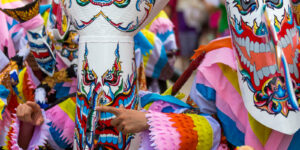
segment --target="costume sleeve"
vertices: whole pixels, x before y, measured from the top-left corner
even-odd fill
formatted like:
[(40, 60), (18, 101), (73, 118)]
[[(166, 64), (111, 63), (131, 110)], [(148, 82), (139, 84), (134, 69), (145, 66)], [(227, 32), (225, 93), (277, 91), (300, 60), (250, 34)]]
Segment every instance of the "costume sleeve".
[(215, 105), (216, 97), (216, 92), (205, 79), (204, 77), (203, 79), (200, 73), (197, 73), (196, 78), (200, 79), (199, 80), (195, 79), (193, 82), (190, 94), (190, 98), (196, 103), (202, 113), (212, 114), (216, 114), (217, 110), (216, 109), (216, 103)]
[(195, 114), (185, 114), (167, 113), (163, 113), (151, 111), (146, 115), (150, 127), (149, 131), (146, 131), (141, 134), (142, 140), (141, 149), (155, 149), (159, 150), (170, 149), (176, 149), (174, 150), (185, 149), (194, 150), (199, 149), (208, 150), (213, 149), (217, 149), (220, 141), (220, 127), (216, 120), (209, 116), (203, 116)]
[(141, 133), (142, 142), (141, 143), (141, 149), (153, 149), (157, 150), (172, 149), (187, 149), (191, 150), (196, 149), (215, 149), (219, 146), (221, 133), (220, 125), (215, 119), (208, 115), (200, 115), (190, 110), (194, 110), (190, 106), (178, 99), (172, 96), (162, 96), (157, 94), (144, 92), (140, 92), (141, 100), (141, 105), (144, 109), (148, 110), (148, 114), (146, 116), (148, 120), (149, 130)]
[[(48, 121), (45, 115), (45, 113), (44, 111), (42, 112), (45, 119), (44, 123), (40, 126), (36, 126), (34, 130), (33, 136), (29, 144), (28, 149), (31, 150), (38, 150), (39, 148), (40, 147), (45, 146), (48, 135), (48, 131), (49, 127), (47, 124), (48, 124)], [(12, 124), (10, 127), (9, 131), (6, 138), (6, 144), (4, 147), (4, 149), (10, 150), (15, 149), (21, 149), (19, 145), (18, 144), (18, 140), (20, 125), (20, 120), (17, 119), (16, 115), (13, 116)]]
[(65, 149), (71, 148), (73, 144), (75, 127), (75, 117), (76, 111), (75, 107), (76, 103), (76, 97), (74, 96), (69, 98), (68, 98), (50, 109), (46, 111), (47, 117), (49, 120), (49, 135), (48, 142), (52, 148), (56, 150)]

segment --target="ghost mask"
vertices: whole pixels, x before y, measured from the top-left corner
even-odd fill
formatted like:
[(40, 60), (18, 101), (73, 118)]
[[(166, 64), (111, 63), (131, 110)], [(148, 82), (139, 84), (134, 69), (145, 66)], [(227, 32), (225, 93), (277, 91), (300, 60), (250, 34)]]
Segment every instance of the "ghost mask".
[(134, 47), (133, 36), (156, 16), (157, 13), (167, 4), (168, 0), (64, 0), (62, 2), (67, 14), (71, 19), (71, 22), (79, 33), (78, 70), (78, 81), (77, 110), (75, 136), (75, 149), (125, 149), (129, 144), (132, 136), (125, 135), (110, 125), (110, 121), (115, 117), (113, 114), (104, 112), (99, 113), (95, 111), (96, 106), (103, 105), (115, 107), (119, 108), (122, 104), (127, 109), (136, 109), (138, 100), (137, 91), (137, 78), (134, 54)]
[[(270, 128), (286, 134), (294, 134), (300, 127), (299, 121), (300, 117), (299, 108), (299, 62), (299, 53), (297, 49), (298, 42), (298, 31), (292, 13), (292, 8), (289, 1), (281, 0), (227, 0), (227, 7), (228, 17), (234, 49), (238, 64), (238, 69), (239, 83), (244, 103), (248, 111), (257, 121)], [(278, 59), (277, 51), (281, 52), (282, 59)], [(274, 39), (278, 39), (277, 43)]]

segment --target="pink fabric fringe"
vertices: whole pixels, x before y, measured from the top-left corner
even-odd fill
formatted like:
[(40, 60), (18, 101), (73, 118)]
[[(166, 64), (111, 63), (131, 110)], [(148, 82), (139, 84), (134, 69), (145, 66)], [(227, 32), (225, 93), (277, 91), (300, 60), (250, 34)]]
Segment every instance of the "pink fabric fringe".
[[(146, 116), (148, 120), (148, 124), (150, 125), (150, 130), (149, 128), (150, 133), (149, 134), (150, 138), (150, 142), (147, 143), (151, 143), (151, 147), (158, 150), (163, 150), (172, 149), (176, 150), (180, 148), (180, 146), (179, 144), (181, 143), (180, 139), (180, 135), (177, 131), (172, 125), (173, 125), (173, 122), (171, 122), (169, 117), (166, 115), (167, 114), (150, 111), (149, 112)], [(141, 144), (145, 144), (147, 142), (145, 142)], [(145, 146), (140, 146), (143, 147), (147, 147)]]
[[(68, 142), (68, 144), (69, 144), (73, 143), (74, 137), (75, 124), (65, 112), (58, 106), (58, 105), (50, 109), (46, 112), (46, 114), (48, 118), (52, 123), (52, 126), (62, 131), (61, 137), (64, 139), (65, 139), (65, 137)], [(74, 113), (75, 115), (75, 112)]]
[(7, 127), (9, 127), (12, 121), (12, 117), (8, 110), (6, 108), (2, 115), (3, 119), (4, 120), (0, 120), (0, 135), (3, 134), (4, 129)]
[(150, 31), (155, 33), (155, 34), (159, 33), (160, 34), (167, 33), (165, 32), (173, 30), (174, 26), (172, 22), (169, 19), (165, 18), (157, 18), (151, 25), (150, 29), (149, 29)]
[[(43, 115), (45, 119), (44, 123), (40, 126), (36, 126), (34, 132), (33, 136), (28, 147), (29, 150), (35, 150), (39, 149), (40, 146), (44, 146), (46, 144), (46, 140), (49, 134), (48, 135), (49, 126), (47, 125), (48, 121), (45, 116), (45, 114), (43, 111)], [(15, 121), (16, 122), (11, 125), (14, 134), (11, 138), (11, 141), (9, 141), (13, 144), (11, 148), (13, 150), (22, 150), (22, 148), (20, 148), (18, 144), (18, 139), (20, 126), (20, 122), (17, 118)], [(16, 115), (13, 116), (16, 118)]]

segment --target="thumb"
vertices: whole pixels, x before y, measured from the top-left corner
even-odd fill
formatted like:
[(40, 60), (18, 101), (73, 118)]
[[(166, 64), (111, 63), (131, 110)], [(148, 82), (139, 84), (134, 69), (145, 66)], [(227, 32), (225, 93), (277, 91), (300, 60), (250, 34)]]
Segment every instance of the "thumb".
[(37, 103), (29, 101), (25, 103), (27, 104), (27, 105), (31, 107), (34, 112), (42, 111), (41, 110), (40, 106), (37, 104)]
[(41, 116), (36, 120), (35, 125), (39, 126), (43, 124), (44, 120), (42, 116)]

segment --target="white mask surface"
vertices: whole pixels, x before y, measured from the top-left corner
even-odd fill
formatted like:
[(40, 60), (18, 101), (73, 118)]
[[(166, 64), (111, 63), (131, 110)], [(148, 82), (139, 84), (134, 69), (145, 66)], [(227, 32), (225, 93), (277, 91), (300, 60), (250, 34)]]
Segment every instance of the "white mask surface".
[(63, 0), (64, 7), (73, 24), (79, 33), (79, 49), (78, 56), (79, 60), (78, 69), (78, 79), (79, 83), (78, 87), (77, 106), (75, 137), (75, 149), (125, 149), (130, 142), (131, 137), (123, 134), (109, 124), (114, 115), (110, 113), (102, 112), (99, 114), (95, 111), (95, 107), (99, 105), (113, 106), (118, 108), (122, 105), (128, 109), (135, 109), (138, 101), (137, 92), (137, 81), (136, 68), (134, 54), (134, 49), (133, 36), (149, 22), (153, 19), (160, 10), (167, 4), (168, 0)]
[[(249, 112), (257, 121), (270, 128), (286, 134), (294, 134), (300, 127), (299, 121), (300, 115), (298, 110), (300, 94), (299, 87), (299, 53), (297, 49), (298, 42), (298, 31), (296, 27), (292, 13), (292, 9), (289, 1), (283, 0), (227, 0), (227, 10), (232, 39), (238, 64), (238, 68), (239, 82), (245, 106)], [(279, 65), (276, 61), (276, 52), (273, 50), (275, 45), (270, 33), (270, 27), (266, 23), (264, 15), (265, 11), (271, 27), (275, 29), (275, 35), (278, 40), (278, 49), (282, 51), (285, 65)], [(286, 82), (288, 78), (292, 82)]]

